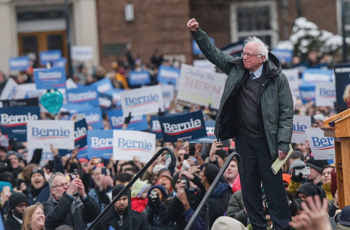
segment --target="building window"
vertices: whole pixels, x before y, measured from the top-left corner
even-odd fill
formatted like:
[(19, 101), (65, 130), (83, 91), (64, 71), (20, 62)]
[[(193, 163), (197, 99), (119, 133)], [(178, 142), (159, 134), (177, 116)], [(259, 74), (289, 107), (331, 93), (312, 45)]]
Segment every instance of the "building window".
[[(344, 20), (345, 32), (345, 36), (348, 37), (350, 36), (350, 0), (344, 0)], [(338, 24), (338, 28), (339, 34), (342, 34), (342, 9), (341, 2), (343, 1), (338, 0), (337, 3), (337, 11), (338, 17), (337, 15)]]
[(263, 40), (269, 47), (273, 47), (278, 41), (277, 12), (276, 3), (273, 1), (266, 1), (262, 2), (260, 1), (258, 2), (232, 3), (231, 8), (231, 39), (233, 43), (239, 40), (243, 40), (250, 36), (257, 36)]

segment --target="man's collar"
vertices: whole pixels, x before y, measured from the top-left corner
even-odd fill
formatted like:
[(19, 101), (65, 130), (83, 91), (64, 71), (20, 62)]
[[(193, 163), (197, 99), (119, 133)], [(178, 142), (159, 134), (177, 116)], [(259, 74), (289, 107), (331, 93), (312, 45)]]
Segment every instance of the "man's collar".
[(254, 79), (255, 79), (259, 78), (262, 74), (263, 70), (263, 65), (261, 65), (256, 71), (252, 72), (250, 72), (254, 74)]

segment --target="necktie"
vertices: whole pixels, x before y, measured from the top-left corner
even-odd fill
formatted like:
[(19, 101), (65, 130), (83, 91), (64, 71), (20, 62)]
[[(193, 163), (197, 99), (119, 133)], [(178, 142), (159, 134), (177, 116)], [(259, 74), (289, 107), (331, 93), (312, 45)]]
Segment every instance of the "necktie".
[(253, 74), (255, 73), (250, 73), (250, 77), (252, 81), (253, 80), (257, 77)]

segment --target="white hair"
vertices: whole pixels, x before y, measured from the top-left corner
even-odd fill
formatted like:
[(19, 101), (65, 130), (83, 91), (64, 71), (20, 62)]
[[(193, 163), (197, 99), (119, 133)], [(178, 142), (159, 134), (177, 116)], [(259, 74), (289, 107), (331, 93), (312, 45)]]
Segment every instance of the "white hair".
[(255, 36), (249, 36), (244, 42), (244, 46), (245, 46), (249, 43), (253, 42), (253, 43), (257, 44), (258, 52), (258, 54), (266, 58), (264, 59), (267, 60), (268, 60), (268, 46), (259, 38)]

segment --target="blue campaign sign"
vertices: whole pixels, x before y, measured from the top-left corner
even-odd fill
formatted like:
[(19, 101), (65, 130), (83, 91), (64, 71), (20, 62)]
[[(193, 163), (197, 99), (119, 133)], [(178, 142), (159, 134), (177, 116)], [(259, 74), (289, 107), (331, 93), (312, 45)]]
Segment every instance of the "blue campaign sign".
[(308, 83), (304, 83), (299, 86), (300, 99), (301, 98), (303, 104), (305, 104), (311, 101), (315, 102), (316, 92), (316, 88), (315, 84)]
[(81, 119), (77, 121), (76, 121), (74, 125), (74, 133), (75, 143), (75, 147), (79, 149), (79, 151), (83, 149), (87, 146), (87, 134), (88, 128), (87, 124), (86, 119)]
[(162, 133), (161, 124), (160, 126), (159, 116), (155, 115), (153, 116), (151, 116), (150, 121), (150, 131), (155, 134), (157, 139), (161, 139), (163, 137)]
[(21, 56), (23, 57), (19, 57), (11, 58), (9, 60), (9, 67), (11, 71), (26, 71), (30, 66), (30, 61), (29, 57), (25, 56)]
[(77, 113), (80, 111), (84, 111), (89, 110), (94, 108), (95, 107), (88, 103), (75, 104), (71, 103), (68, 103), (63, 105), (61, 111), (66, 111), (72, 114)]
[(214, 133), (215, 127), (215, 121), (213, 120), (206, 120), (205, 123), (207, 136), (202, 138), (200, 138), (194, 141), (190, 141), (193, 143), (212, 143), (215, 139), (216, 141), (216, 137)]
[(53, 62), (53, 67), (58, 67), (65, 68), (66, 66), (66, 62), (67, 62), (66, 58), (61, 58), (59, 59), (58, 59), (54, 61)]
[(9, 138), (18, 141), (27, 141), (27, 130), (26, 126), (28, 121), (35, 120), (39, 120), (40, 116), (40, 107), (36, 106), (30, 106), (26, 107), (10, 107), (0, 108), (0, 128), (2, 133), (8, 135)]
[(99, 103), (100, 107), (102, 107), (104, 109), (109, 109), (113, 107), (113, 97), (111, 95), (104, 93), (100, 93), (98, 94), (99, 96)]
[(40, 62), (42, 65), (46, 65), (48, 63), (53, 63), (55, 61), (60, 59), (61, 57), (61, 51), (59, 50), (50, 50), (48, 51), (44, 51), (40, 52)]
[(206, 132), (204, 120), (202, 111), (192, 112), (193, 113), (171, 115), (165, 116), (160, 117), (159, 120), (161, 125), (163, 136), (164, 141), (169, 142), (175, 142), (179, 139), (186, 140), (198, 139), (207, 135)]
[(105, 92), (104, 93), (111, 96), (112, 96), (113, 102), (113, 103), (117, 108), (121, 108), (121, 100), (120, 93), (123, 92), (123, 89), (116, 89), (114, 88), (109, 90)]
[(288, 49), (278, 49), (276, 48), (272, 50), (272, 52), (280, 61), (281, 62), (287, 63), (291, 63), (293, 54), (293, 51)]
[(87, 140), (88, 146), (87, 150), (88, 154), (88, 158), (91, 159), (95, 157), (98, 158), (110, 159), (113, 153), (113, 130), (90, 130), (88, 131)]
[(65, 73), (65, 69), (61, 67), (52, 67), (54, 68), (46, 69), (42, 68), (38, 69), (34, 69), (34, 80), (37, 89), (50, 89), (61, 88), (65, 88), (66, 77)]
[(236, 56), (240, 56), (242, 51), (243, 51), (244, 41), (237, 41), (239, 42), (231, 43), (222, 48), (221, 49), (223, 53), (236, 57)]
[(158, 82), (163, 84), (167, 84), (176, 85), (176, 82), (180, 75), (180, 70), (176, 68), (168, 66), (163, 66), (163, 65), (159, 67), (158, 74)]
[(111, 82), (109, 78), (104, 78), (98, 81), (93, 84), (94, 85), (96, 86), (98, 92), (103, 93), (107, 92), (108, 91), (113, 89), (112, 83)]
[[(192, 46), (192, 50), (194, 55), (201, 55), (202, 53), (202, 52), (199, 47), (196, 41), (194, 40), (193, 39)], [(211, 37), (209, 37), (210, 42), (213, 44), (215, 44), (215, 40)]]
[(145, 85), (150, 83), (151, 82), (150, 73), (148, 71), (142, 70), (140, 71), (132, 71), (129, 73), (129, 77), (128, 80), (130, 85), (132, 86)]
[[(122, 128), (124, 121), (123, 113), (121, 109), (112, 109), (114, 110), (110, 110), (107, 112), (111, 126), (114, 129), (122, 129)], [(126, 129), (127, 130), (135, 130), (140, 131), (147, 130), (148, 128), (148, 124), (146, 115), (141, 115), (143, 116), (132, 116), (131, 120)]]
[(90, 126), (94, 129), (102, 129), (104, 128), (103, 123), (102, 112), (100, 108), (98, 107), (96, 107), (88, 110), (80, 111), (79, 110), (78, 114), (84, 115), (87, 123)]
[(68, 103), (88, 103), (94, 106), (99, 107), (98, 92), (95, 84), (90, 86), (81, 86), (77, 88), (68, 89), (66, 93), (67, 95), (67, 99)]

